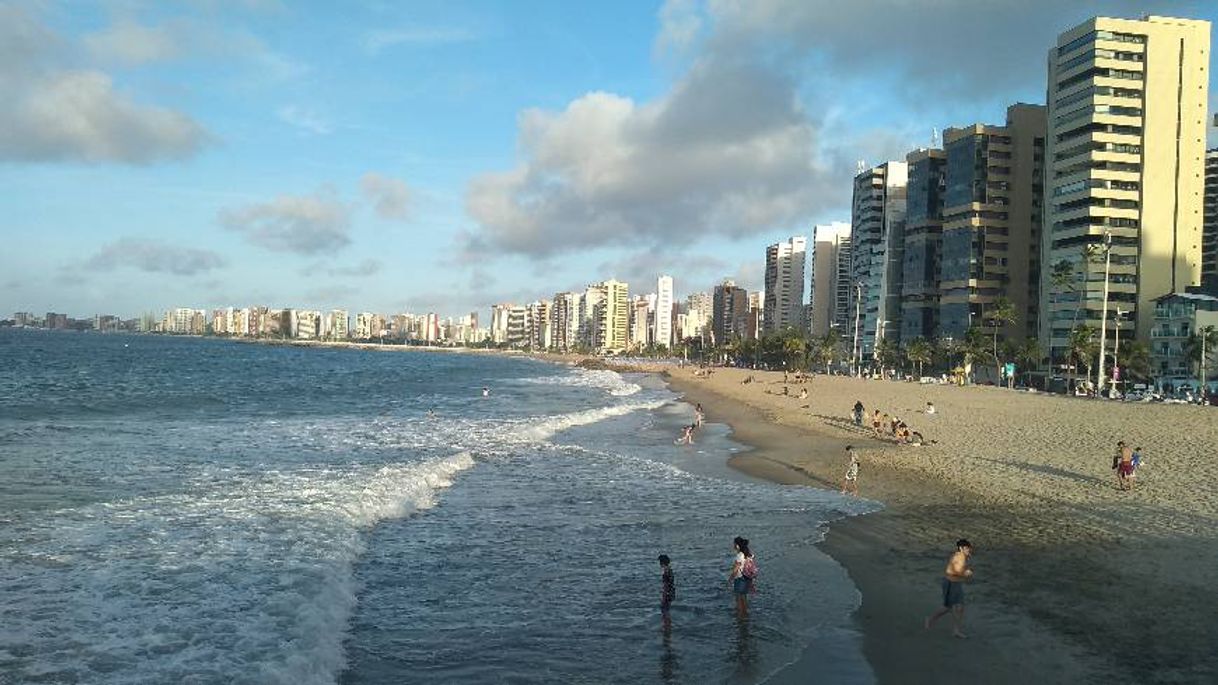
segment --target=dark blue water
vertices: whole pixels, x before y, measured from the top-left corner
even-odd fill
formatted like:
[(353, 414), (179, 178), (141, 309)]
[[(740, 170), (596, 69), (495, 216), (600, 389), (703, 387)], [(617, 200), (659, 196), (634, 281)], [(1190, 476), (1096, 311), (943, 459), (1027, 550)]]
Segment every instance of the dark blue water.
[[(0, 331), (0, 682), (72, 683), (761, 682), (809, 649), (832, 644), (833, 672), (870, 682), (847, 619), (859, 598), (839, 568), (813, 548), (827, 522), (868, 506), (817, 490), (769, 485), (731, 475), (722, 465), (734, 446), (722, 426), (708, 426), (694, 447), (671, 442), (692, 412), (654, 378), (587, 371), (530, 360), (469, 354), (284, 348), (211, 340)], [(735, 618), (725, 579), (734, 535), (750, 537), (763, 572), (748, 621)], [(660, 627), (658, 553), (673, 557), (679, 591), (670, 631)]]

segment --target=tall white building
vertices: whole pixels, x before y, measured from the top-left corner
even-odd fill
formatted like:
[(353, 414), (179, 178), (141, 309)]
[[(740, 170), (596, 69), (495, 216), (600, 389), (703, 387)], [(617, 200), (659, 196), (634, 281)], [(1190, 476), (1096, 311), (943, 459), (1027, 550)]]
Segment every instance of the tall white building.
[(347, 310), (335, 309), (330, 312), (327, 318), (328, 323), (326, 336), (330, 339), (335, 340), (344, 340), (348, 338), (349, 334), (349, 319)]
[(673, 277), (666, 275), (658, 277), (654, 318), (654, 327), (653, 340), (655, 345), (669, 349), (673, 348), (673, 322), (672, 318), (674, 307)]
[(510, 304), (498, 304), (492, 306), (492, 313), (490, 335), (492, 343), (500, 345), (508, 343), (508, 328), (510, 312), (513, 306)]
[(591, 349), (596, 348), (601, 337), (599, 329), (599, 310), (605, 299), (605, 292), (597, 286), (588, 286), (585, 291), (580, 301), (579, 316), (580, 325), (578, 339), (581, 346)]
[(640, 350), (647, 347), (651, 338), (649, 323), (651, 319), (651, 307), (647, 296), (636, 296), (631, 303), (630, 311), (629, 346), (632, 350)]
[[(849, 284), (849, 271), (839, 272), (843, 249), (849, 255), (849, 238), (851, 227), (847, 221), (814, 226), (814, 243), (812, 261), (810, 334), (820, 336), (833, 329), (839, 294), (848, 294)], [(843, 278), (846, 283), (838, 283)]]
[(804, 299), (807, 239), (802, 236), (795, 236), (784, 242), (771, 245), (767, 248), (762, 322), (762, 329), (767, 333), (775, 333), (790, 327), (800, 328), (802, 324)]

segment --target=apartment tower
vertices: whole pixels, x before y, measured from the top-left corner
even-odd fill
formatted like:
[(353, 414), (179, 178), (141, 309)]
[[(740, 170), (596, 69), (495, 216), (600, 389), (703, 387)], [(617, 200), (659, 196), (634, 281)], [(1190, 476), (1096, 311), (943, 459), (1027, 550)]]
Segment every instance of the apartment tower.
[(940, 281), (939, 335), (960, 339), (972, 325), (988, 331), (986, 314), (997, 298), (1006, 298), (1014, 307), (1014, 323), (1001, 327), (1002, 336), (1020, 341), (1036, 331), (1039, 307), (1039, 263), (1046, 125), (1044, 106), (1017, 104), (1008, 108), (1006, 126), (974, 125), (962, 128), (948, 128), (944, 133), (946, 164)]
[(1218, 149), (1213, 149), (1206, 152), (1205, 165), (1205, 176), (1202, 251), (1202, 286), (1209, 294), (1218, 296)]
[[(1068, 334), (1075, 323), (1101, 327), (1106, 245), (1110, 259), (1107, 332), (1115, 337), (1115, 308), (1130, 312), (1120, 323), (1122, 341), (1133, 337), (1149, 343), (1156, 298), (1200, 283), (1205, 150), (1210, 24), (1205, 21), (1149, 16), (1141, 20), (1096, 17), (1062, 34), (1048, 56), (1047, 204), (1042, 249), (1045, 263), (1041, 301), (1041, 340), (1056, 362), (1064, 358)], [(1051, 278), (1055, 264), (1065, 262), (1078, 275), (1067, 283)]]
[(940, 271), (940, 255), (942, 238), (946, 156), (942, 149), (920, 149), (908, 154), (906, 160), (909, 170), (902, 273), (901, 306), (901, 340), (907, 342), (918, 338), (931, 339), (938, 335)]
[(877, 338), (899, 339), (902, 262), (908, 168), (905, 161), (890, 161), (860, 172), (854, 179), (851, 225), (851, 246), (852, 270), (848, 318), (851, 322), (847, 337), (854, 336), (854, 309), (861, 294), (859, 352), (864, 357), (871, 356)]
[(660, 275), (657, 281), (657, 287), (654, 318), (654, 326), (653, 341), (655, 345), (669, 349), (673, 348), (673, 318), (674, 304), (673, 277), (666, 275)]
[(807, 239), (797, 235), (787, 241), (771, 245), (767, 248), (762, 321), (762, 327), (765, 333), (775, 333), (790, 327), (801, 328), (803, 316)]
[[(815, 226), (813, 234), (813, 249), (811, 283), (811, 313), (809, 319), (809, 328), (812, 335), (825, 335), (833, 326), (837, 310), (838, 296), (848, 297), (849, 287), (849, 244), (850, 224), (844, 221)], [(847, 268), (844, 272), (838, 270), (843, 260), (843, 251)], [(845, 310), (846, 302), (842, 300), (841, 309)]]

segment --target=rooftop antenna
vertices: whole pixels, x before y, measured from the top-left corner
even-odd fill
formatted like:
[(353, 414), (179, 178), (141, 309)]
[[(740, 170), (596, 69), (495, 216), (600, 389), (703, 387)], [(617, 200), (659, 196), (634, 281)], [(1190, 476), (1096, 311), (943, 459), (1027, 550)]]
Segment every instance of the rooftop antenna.
[(856, 175), (862, 173), (866, 170), (867, 166), (865, 161), (867, 160), (859, 159), (856, 164)]

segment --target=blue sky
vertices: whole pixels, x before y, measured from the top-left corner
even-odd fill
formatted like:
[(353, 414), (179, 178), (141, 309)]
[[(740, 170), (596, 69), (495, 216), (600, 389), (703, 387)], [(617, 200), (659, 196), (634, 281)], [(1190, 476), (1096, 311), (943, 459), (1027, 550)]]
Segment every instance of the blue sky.
[(661, 271), (675, 275), (679, 294), (707, 288), (725, 275), (756, 287), (766, 244), (848, 216), (850, 178), (859, 159), (878, 162), (929, 142), (932, 127), (1001, 121), (1007, 103), (1043, 100), (1045, 54), (1057, 33), (1094, 14), (1134, 17), (1149, 12), (1218, 20), (1214, 3), (1198, 2), (897, 0), (848, 3), (808, 0), (621, 2), (276, 2), (272, 0), (0, 2), (0, 104), (0, 309), (131, 315), (169, 307), (272, 306), (460, 314), (503, 301), (525, 301), (614, 276), (647, 293)]

